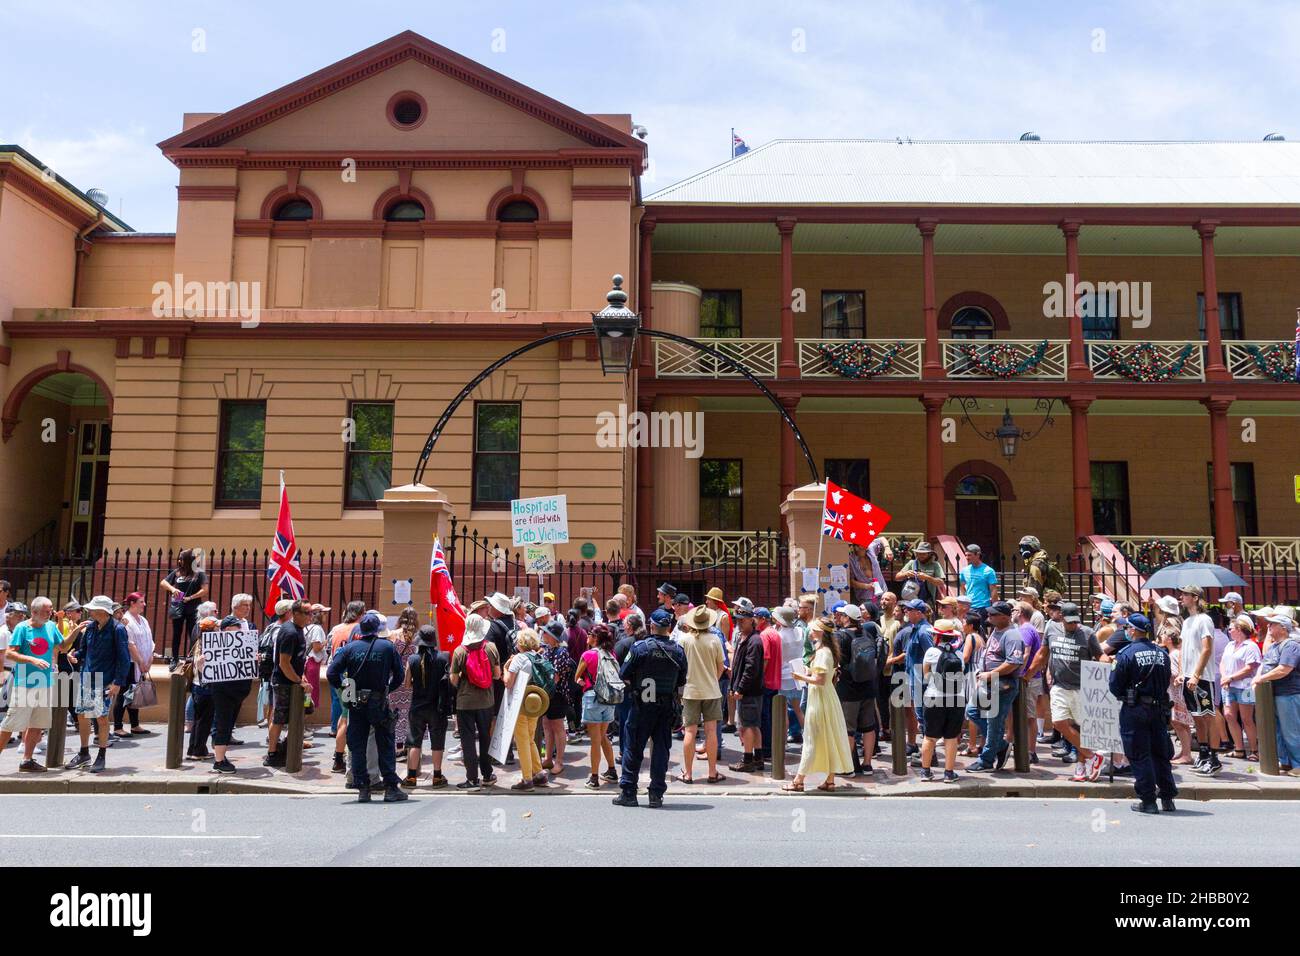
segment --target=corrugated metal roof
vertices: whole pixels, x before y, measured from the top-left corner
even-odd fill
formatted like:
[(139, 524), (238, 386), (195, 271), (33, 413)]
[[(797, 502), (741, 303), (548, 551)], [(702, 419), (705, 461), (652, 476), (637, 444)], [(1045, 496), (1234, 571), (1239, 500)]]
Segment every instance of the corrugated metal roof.
[(1300, 204), (1300, 142), (1122, 142), (819, 140), (777, 140), (648, 196), (646, 203), (798, 205), (841, 204), (1103, 205), (1283, 206)]

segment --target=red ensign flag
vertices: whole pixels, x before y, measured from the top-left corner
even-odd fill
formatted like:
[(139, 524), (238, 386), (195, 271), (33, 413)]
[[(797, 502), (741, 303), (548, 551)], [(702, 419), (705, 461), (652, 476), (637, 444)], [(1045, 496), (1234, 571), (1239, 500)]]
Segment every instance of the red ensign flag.
[(457, 596), (439, 539), (435, 537), (431, 556), (430, 579), (430, 598), (435, 610), (440, 649), (449, 653), (457, 647), (463, 638), (466, 621), (466, 613)]
[(890, 515), (882, 509), (851, 493), (828, 480), (826, 484), (822, 533), (864, 547), (880, 534), (891, 519)]

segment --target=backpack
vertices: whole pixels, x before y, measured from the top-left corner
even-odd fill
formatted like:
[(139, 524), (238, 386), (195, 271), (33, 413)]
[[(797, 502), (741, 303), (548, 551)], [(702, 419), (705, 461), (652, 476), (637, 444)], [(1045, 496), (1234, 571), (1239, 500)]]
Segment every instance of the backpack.
[(851, 653), (849, 672), (851, 680), (855, 683), (867, 683), (874, 684), (877, 679), (877, 668), (876, 645), (875, 640), (864, 632), (852, 638), (850, 647)]
[(258, 676), (263, 681), (270, 681), (275, 671), (277, 660), (276, 648), (282, 624), (278, 621), (271, 624), (261, 632), (258, 645), (258, 651), (260, 658), (258, 669)]
[(617, 705), (623, 702), (626, 686), (620, 674), (617, 663), (613, 656), (602, 650), (598, 652), (598, 662), (594, 684), (594, 689), (597, 702), (606, 705)]
[(530, 685), (540, 687), (549, 697), (555, 694), (555, 669), (552, 663), (541, 655), (534, 652), (526, 652), (525, 654), (531, 665)]
[(954, 706), (959, 702), (954, 698), (961, 693), (964, 686), (964, 664), (961, 657), (951, 645), (945, 641), (938, 641), (937, 645), (939, 649), (939, 657), (931, 669), (931, 687), (935, 689), (939, 698), (934, 706)]
[(465, 673), (471, 685), (482, 689), (491, 688), (493, 683), (491, 662), (486, 647), (486, 642), (482, 641), (475, 647), (467, 650), (464, 662)]
[(1046, 552), (1042, 551), (1034, 555), (1031, 560), (1031, 564), (1041, 561), (1043, 578), (1042, 591), (1043, 595), (1049, 590), (1055, 590), (1063, 594), (1067, 592), (1066, 582), (1061, 571), (1048, 557)]

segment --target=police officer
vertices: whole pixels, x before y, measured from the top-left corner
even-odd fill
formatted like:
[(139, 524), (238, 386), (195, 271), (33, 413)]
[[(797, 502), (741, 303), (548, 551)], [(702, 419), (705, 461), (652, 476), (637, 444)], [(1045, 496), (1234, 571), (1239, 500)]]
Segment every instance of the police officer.
[[(1171, 768), (1172, 746), (1168, 732), (1171, 703), (1169, 696), (1171, 669), (1167, 651), (1151, 642), (1151, 623), (1144, 614), (1132, 614), (1127, 621), (1131, 642), (1118, 653), (1109, 683), (1110, 693), (1122, 703), (1118, 721), (1125, 754), (1133, 768), (1138, 801), (1130, 806), (1133, 811), (1144, 813), (1172, 812), (1177, 791)], [(1160, 799), (1160, 807), (1156, 802), (1157, 792)]]
[(394, 644), (379, 636), (385, 622), (377, 612), (369, 611), (358, 622), (358, 639), (345, 644), (335, 656), (328, 669), (327, 676), (331, 687), (342, 690), (345, 677), (351, 682), (339, 695), (349, 703), (347, 733), (354, 782), (358, 788), (358, 802), (371, 802), (370, 785), (367, 764), (367, 745), (370, 732), (374, 730), (380, 770), (385, 788), (384, 802), (407, 801), (408, 795), (399, 786), (400, 780), (396, 772), (395, 716), (388, 702), (388, 694), (402, 684), (404, 677), (402, 662)]
[(631, 702), (626, 724), (627, 741), (623, 750), (622, 771), (620, 780), (621, 794), (612, 801), (616, 806), (637, 807), (638, 778), (647, 741), (652, 743), (649, 792), (649, 807), (662, 807), (671, 745), (672, 730), (678, 724), (677, 695), (686, 682), (687, 662), (684, 651), (670, 636), (675, 623), (675, 615), (661, 607), (650, 614), (651, 634), (633, 644), (619, 672), (626, 684), (625, 699)]

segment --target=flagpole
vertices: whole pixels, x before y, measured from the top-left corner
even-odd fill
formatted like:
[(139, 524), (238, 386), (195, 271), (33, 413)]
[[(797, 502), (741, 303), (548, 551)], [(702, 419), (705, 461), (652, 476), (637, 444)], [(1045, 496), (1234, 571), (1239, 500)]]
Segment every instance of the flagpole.
[(823, 497), (823, 513), (821, 522), (819, 528), (820, 533), (819, 538), (817, 559), (816, 563), (818, 588), (814, 593), (814, 608), (816, 608), (816, 603), (822, 593), (820, 586), (820, 569), (822, 560), (825, 531), (826, 495), (829, 486), (824, 484)]
[(731, 131), (730, 148), (730, 158), (735, 159), (735, 137), (734, 126)]

